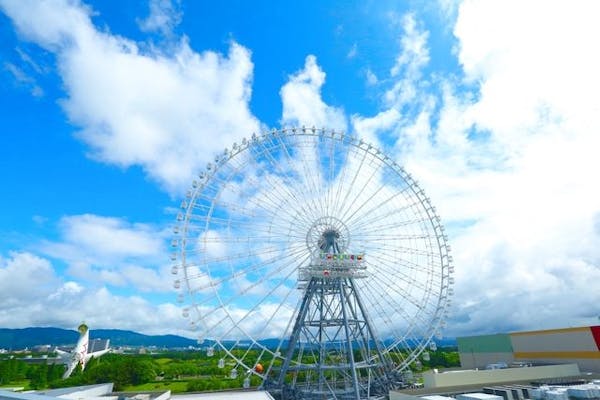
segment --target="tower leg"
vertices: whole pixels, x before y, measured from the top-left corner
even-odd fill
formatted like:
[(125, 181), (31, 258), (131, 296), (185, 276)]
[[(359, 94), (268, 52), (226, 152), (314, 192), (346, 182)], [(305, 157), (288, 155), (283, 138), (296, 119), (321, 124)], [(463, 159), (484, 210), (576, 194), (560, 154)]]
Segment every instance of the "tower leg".
[(308, 282), (290, 337), (284, 359), (274, 383), (265, 387), (275, 386), (283, 399), (367, 399), (370, 395), (386, 396), (390, 388), (392, 365), (375, 335), (352, 278), (345, 277), (327, 278), (312, 277)]

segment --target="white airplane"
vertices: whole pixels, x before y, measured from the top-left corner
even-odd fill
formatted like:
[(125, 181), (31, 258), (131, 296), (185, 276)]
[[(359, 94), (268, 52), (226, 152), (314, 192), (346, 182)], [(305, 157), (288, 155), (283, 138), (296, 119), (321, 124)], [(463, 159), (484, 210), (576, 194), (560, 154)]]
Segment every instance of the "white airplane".
[(76, 367), (80, 364), (83, 371), (87, 362), (93, 357), (99, 357), (106, 353), (110, 350), (109, 345), (109, 341), (107, 340), (105, 348), (98, 351), (89, 352), (89, 327), (83, 322), (78, 328), (80, 335), (76, 346), (72, 351), (68, 352), (56, 349), (59, 357), (67, 367), (66, 371), (63, 375), (63, 379), (68, 378)]

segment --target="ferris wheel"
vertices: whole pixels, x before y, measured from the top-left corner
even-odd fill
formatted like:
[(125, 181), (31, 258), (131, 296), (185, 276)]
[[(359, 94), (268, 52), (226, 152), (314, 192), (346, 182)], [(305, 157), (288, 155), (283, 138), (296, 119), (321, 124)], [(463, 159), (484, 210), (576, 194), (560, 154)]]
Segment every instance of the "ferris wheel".
[(184, 303), (183, 313), (209, 356), (217, 356), (219, 368), (246, 387), (256, 384), (279, 392), (283, 398), (367, 398), (384, 393), (401, 381), (399, 373), (407, 369), (441, 334), (453, 290), (452, 262), (445, 232), (436, 211), (416, 181), (389, 156), (354, 136), (331, 130), (310, 128), (290, 128), (255, 134), (217, 155), (195, 179), (178, 213), (171, 256), (179, 302)]

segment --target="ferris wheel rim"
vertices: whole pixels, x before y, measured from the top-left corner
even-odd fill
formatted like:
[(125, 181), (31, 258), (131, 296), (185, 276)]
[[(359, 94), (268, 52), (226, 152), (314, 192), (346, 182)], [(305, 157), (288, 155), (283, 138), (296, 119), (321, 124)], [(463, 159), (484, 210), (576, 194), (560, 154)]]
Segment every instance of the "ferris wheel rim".
[[(206, 170), (199, 174), (199, 180), (193, 183), (193, 194), (188, 199), (190, 203), (195, 202), (201, 187), (207, 184), (220, 168), (238, 154), (249, 149), (252, 144), (264, 144), (265, 141), (281, 135), (294, 136), (321, 137), (330, 136), (332, 141), (337, 140), (341, 143), (359, 148), (365, 156), (375, 157), (386, 165), (403, 179), (418, 200), (418, 204), (424, 211), (426, 215), (422, 221), (426, 221), (432, 225), (432, 230), (436, 232), (435, 239), (440, 255), (441, 275), (442, 288), (439, 293), (435, 317), (431, 320), (430, 335), (420, 347), (424, 349), (441, 327), (444, 316), (440, 315), (447, 307), (449, 294), (451, 261), (447, 239), (443, 231), (443, 227), (431, 203), (415, 180), (401, 167), (393, 160), (379, 150), (357, 138), (342, 133), (323, 129), (292, 128), (267, 132), (259, 136), (255, 135), (249, 140), (243, 140), (241, 145), (234, 144), (231, 150), (227, 150), (217, 157), (214, 164), (209, 163)], [(187, 203), (185, 207), (185, 214), (177, 219), (183, 223), (183, 235), (178, 236), (177, 247), (185, 246), (185, 239), (194, 214), (194, 209)], [(219, 295), (216, 284), (212, 286), (213, 290), (217, 299), (226, 315), (233, 323), (232, 329), (239, 329), (244, 334), (245, 330), (238, 325), (239, 321), (232, 315)], [(188, 257), (185, 247), (179, 252), (185, 281), (188, 291), (192, 291), (189, 281), (188, 271), (185, 267)], [(246, 368), (250, 367), (230, 352), (227, 347), (222, 345), (222, 338), (215, 341), (231, 357)], [(275, 359), (275, 354), (252, 335), (248, 334), (248, 338), (259, 348), (272, 354)], [(406, 338), (402, 337), (386, 347), (386, 352), (397, 347)], [(212, 207), (204, 223), (205, 232), (209, 229), (212, 213)], [(210, 275), (210, 269), (206, 269), (210, 282), (214, 282)], [(411, 361), (418, 357), (419, 353), (410, 355)], [(257, 303), (251, 311), (256, 309), (261, 303)], [(262, 374), (251, 371), (257, 376)], [(321, 218), (338, 218), (326, 216)], [(308, 235), (308, 231), (306, 240), (308, 248)], [(282, 346), (280, 341), (278, 349)], [(193, 306), (198, 307), (194, 302)], [(318, 217), (314, 223), (318, 222)]]

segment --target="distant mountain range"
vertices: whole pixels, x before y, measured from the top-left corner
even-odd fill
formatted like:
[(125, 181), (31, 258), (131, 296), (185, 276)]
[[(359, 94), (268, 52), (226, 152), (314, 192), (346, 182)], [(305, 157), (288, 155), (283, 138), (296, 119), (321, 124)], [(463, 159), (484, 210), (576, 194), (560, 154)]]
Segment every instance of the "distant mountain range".
[[(0, 349), (18, 350), (41, 345), (62, 346), (75, 345), (80, 334), (76, 331), (49, 327), (31, 327), (33, 328), (13, 329), (0, 328)], [(199, 347), (196, 340), (174, 335), (146, 335), (131, 331), (114, 329), (91, 329), (90, 334), (90, 339), (110, 339), (111, 347), (127, 346), (146, 347), (155, 346), (159, 348), (186, 348), (190, 346)], [(438, 347), (456, 347), (456, 338), (444, 338), (436, 341)], [(265, 346), (275, 348), (280, 341), (276, 339), (265, 339), (260, 341)], [(202, 346), (214, 344), (214, 342), (207, 340)], [(287, 346), (287, 340), (284, 340), (283, 347)], [(243, 345), (245, 340), (238, 344)]]
[[(16, 350), (41, 345), (63, 346), (73, 345), (77, 342), (79, 335), (78, 331), (47, 327), (31, 327), (33, 328), (13, 329), (0, 328), (0, 348)], [(147, 347), (151, 346), (173, 348), (182, 348), (190, 346), (198, 346), (197, 341), (184, 337), (173, 335), (146, 335), (131, 331), (112, 329), (92, 329), (90, 332), (90, 339), (110, 339), (111, 347), (124, 346), (142, 346)]]

